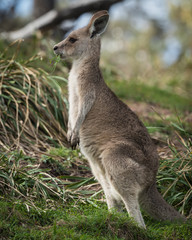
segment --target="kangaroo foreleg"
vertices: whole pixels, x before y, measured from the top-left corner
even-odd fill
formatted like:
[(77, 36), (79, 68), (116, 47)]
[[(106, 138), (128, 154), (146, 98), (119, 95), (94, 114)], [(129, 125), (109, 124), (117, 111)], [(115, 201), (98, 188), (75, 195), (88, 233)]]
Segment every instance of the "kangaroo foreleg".
[(79, 132), (80, 128), (86, 117), (86, 116), (90, 110), (95, 100), (95, 96), (94, 92), (89, 92), (82, 98), (84, 99), (80, 99), (79, 104), (77, 117), (74, 128), (72, 129), (71, 134), (69, 137), (69, 142), (71, 143), (72, 149), (75, 149), (77, 145), (78, 145), (80, 140), (79, 139)]

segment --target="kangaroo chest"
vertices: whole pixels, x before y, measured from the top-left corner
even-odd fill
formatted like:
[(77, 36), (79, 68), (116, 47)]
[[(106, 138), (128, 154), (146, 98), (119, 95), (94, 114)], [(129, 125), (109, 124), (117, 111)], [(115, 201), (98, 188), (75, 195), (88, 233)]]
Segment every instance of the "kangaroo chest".
[(71, 69), (68, 80), (68, 85), (69, 99), (69, 103), (70, 105), (70, 101), (73, 101), (73, 97), (72, 99), (69, 97), (72, 95), (77, 95), (78, 97), (79, 93), (78, 80), (78, 73), (75, 67)]
[(69, 75), (68, 82), (68, 90), (69, 98), (68, 96), (69, 106), (69, 119), (72, 129), (74, 128), (76, 119), (77, 117), (79, 105), (79, 93), (78, 78), (78, 74), (75, 68), (72, 68)]

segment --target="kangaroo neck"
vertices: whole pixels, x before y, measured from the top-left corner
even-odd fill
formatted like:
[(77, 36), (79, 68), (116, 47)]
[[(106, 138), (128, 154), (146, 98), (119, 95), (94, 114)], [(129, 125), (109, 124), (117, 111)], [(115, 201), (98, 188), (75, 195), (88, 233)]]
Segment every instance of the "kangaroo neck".
[(100, 46), (101, 46), (100, 42), (100, 38), (96, 38), (92, 40), (92, 43), (87, 46), (87, 51), (82, 54), (78, 59), (74, 59), (73, 61), (72, 68), (70, 72), (70, 75), (76, 75), (77, 78), (82, 81), (96, 81), (96, 78), (98, 81), (100, 77), (101, 79), (101, 74), (99, 66), (100, 56)]
[(86, 69), (91, 71), (92, 69), (97, 68), (99, 69), (99, 63), (100, 57), (98, 56), (87, 56), (83, 57), (82, 55), (82, 57), (73, 61), (72, 68), (73, 69), (75, 68), (77, 70), (84, 70)]
[(79, 81), (82, 83), (94, 82), (98, 82), (102, 80), (101, 73), (99, 66), (99, 62), (100, 56), (85, 56), (73, 61), (72, 68), (71, 68), (69, 80), (74, 77)]

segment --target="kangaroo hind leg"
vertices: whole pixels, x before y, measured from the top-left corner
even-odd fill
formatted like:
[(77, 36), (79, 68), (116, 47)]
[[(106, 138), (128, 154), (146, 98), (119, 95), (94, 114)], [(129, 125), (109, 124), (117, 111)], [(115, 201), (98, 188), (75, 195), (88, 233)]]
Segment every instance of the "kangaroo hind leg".
[(139, 199), (140, 188), (137, 183), (131, 182), (131, 179), (127, 181), (126, 180), (124, 181), (123, 177), (121, 178), (118, 177), (118, 178), (113, 177), (112, 183), (114, 187), (121, 197), (122, 200), (130, 217), (131, 217), (137, 222), (140, 227), (146, 228), (142, 215), (140, 210)]
[(137, 222), (140, 227), (146, 228), (143, 218), (141, 213), (139, 204), (138, 199), (138, 194), (134, 193), (133, 194), (131, 190), (124, 192), (121, 196), (124, 203), (127, 211), (130, 217), (131, 217)]
[(103, 158), (103, 164), (105, 168), (107, 178), (110, 183), (119, 195), (124, 204), (129, 215), (137, 222), (140, 227), (146, 228), (143, 218), (141, 214), (139, 203), (139, 195), (141, 191), (141, 187), (138, 181), (137, 177), (140, 176), (140, 169), (141, 171), (139, 164), (134, 161), (126, 155), (122, 154), (116, 154), (118, 151), (113, 150)]
[(109, 210), (115, 209), (119, 211), (121, 210), (121, 203), (120, 205), (121, 199), (118, 193), (114, 190), (112, 186), (108, 180), (105, 170), (97, 163), (92, 161), (90, 164), (92, 171), (95, 177), (101, 185), (104, 192), (106, 198), (107, 204)]

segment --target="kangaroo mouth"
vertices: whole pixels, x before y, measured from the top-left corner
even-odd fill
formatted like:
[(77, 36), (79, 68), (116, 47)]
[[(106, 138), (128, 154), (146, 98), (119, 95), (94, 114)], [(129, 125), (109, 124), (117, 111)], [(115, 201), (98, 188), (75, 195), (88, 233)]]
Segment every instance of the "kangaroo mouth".
[(67, 57), (62, 53), (59, 54), (59, 55), (61, 59), (65, 59)]
[(56, 45), (55, 47), (54, 45), (53, 51), (54, 49), (54, 53), (58, 56), (60, 56), (61, 59), (64, 59), (65, 57), (65, 55), (61, 49)]
[(66, 57), (63, 53), (54, 51), (54, 52), (58, 57), (59, 55), (61, 59), (66, 59)]

